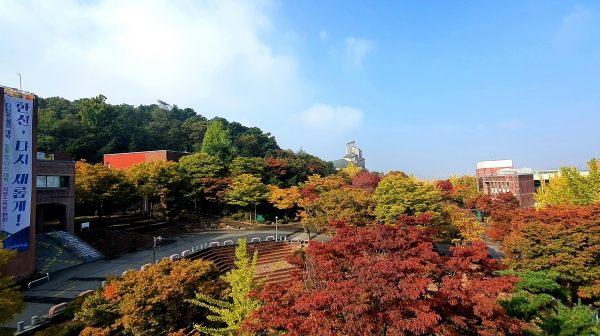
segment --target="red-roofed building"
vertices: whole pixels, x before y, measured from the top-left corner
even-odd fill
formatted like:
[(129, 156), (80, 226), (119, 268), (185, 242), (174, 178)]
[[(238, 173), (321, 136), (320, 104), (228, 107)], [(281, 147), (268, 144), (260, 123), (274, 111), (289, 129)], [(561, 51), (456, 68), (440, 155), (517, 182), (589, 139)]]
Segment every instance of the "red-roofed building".
[(180, 152), (165, 150), (156, 150), (158, 151), (134, 152), (126, 153), (104, 154), (104, 165), (111, 168), (124, 169), (143, 162), (166, 161), (171, 161), (178, 162), (180, 158), (191, 153)]

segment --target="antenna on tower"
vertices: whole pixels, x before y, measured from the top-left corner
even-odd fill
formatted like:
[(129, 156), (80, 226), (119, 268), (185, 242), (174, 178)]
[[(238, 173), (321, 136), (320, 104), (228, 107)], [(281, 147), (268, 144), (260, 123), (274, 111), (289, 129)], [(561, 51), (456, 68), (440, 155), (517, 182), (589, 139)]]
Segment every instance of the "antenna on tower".
[(354, 145), (356, 148), (356, 134), (354, 134)]

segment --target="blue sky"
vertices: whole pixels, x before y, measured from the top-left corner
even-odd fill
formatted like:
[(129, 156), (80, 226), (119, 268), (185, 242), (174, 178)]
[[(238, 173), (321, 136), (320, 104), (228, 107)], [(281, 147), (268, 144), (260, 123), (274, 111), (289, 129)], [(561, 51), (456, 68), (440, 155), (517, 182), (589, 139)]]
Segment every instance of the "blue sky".
[[(451, 174), (473, 174), (476, 162), (494, 157), (514, 160), (515, 166), (546, 170), (563, 165), (584, 165), (591, 157), (600, 157), (598, 134), (600, 103), (600, 7), (596, 1), (406, 1), (400, 2), (384, 1), (180, 1), (175, 4), (165, 1), (59, 1), (50, 6), (37, 2), (0, 0), (0, 30), (11, 33), (8, 42), (0, 44), (0, 84), (18, 86), (15, 70), (23, 74), (24, 88), (45, 97), (58, 95), (70, 99), (106, 94), (111, 103), (148, 104), (160, 99), (182, 107), (191, 107), (208, 118), (218, 115), (272, 132), (283, 148), (304, 149), (329, 161), (344, 156), (344, 145), (356, 135), (369, 169), (377, 171), (401, 170), (425, 178), (446, 178)], [(13, 47), (22, 40), (16, 32), (27, 38), (36, 49)], [(30, 13), (27, 24), (17, 22), (13, 12)]]

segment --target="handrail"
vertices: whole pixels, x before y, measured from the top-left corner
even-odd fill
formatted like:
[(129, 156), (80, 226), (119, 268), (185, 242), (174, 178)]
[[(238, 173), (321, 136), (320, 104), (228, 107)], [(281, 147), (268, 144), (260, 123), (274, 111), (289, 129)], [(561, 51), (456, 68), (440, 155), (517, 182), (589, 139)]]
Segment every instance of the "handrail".
[(36, 283), (37, 282), (42, 280), (47, 279), (48, 282), (49, 280), (49, 273), (46, 273), (46, 276), (39, 279), (37, 279), (33, 281), (29, 282), (28, 287), (28, 289), (30, 289), (32, 284)]
[(90, 262), (92, 258), (92, 255), (82, 250), (77, 246), (68, 242), (62, 235), (58, 234), (58, 232), (52, 228), (49, 228), (51, 231), (47, 233), (49, 235), (54, 238), (54, 239), (59, 241), (59, 244), (65, 247), (66, 248), (70, 248), (74, 250), (75, 250), (76, 255), (78, 253), (82, 255), (86, 262)]

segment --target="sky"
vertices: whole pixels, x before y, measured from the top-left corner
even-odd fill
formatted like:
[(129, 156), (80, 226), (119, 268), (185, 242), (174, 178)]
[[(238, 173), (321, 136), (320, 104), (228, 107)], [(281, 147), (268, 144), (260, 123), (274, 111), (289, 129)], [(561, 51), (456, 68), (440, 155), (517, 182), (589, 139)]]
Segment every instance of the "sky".
[(346, 143), (356, 138), (369, 170), (381, 172), (400, 170), (425, 179), (446, 179), (452, 174), (474, 174), (476, 162), (493, 159), (512, 159), (516, 168), (555, 169), (561, 166), (583, 166), (590, 158), (600, 158), (600, 4), (596, 1), (391, 1), (243, 0), (170, 1), (166, 0), (22, 1), (0, 0), (0, 84), (18, 88), (20, 72), (24, 89), (43, 97), (59, 96), (72, 100), (104, 94), (112, 104), (153, 104), (159, 99), (181, 107), (190, 107), (207, 118), (218, 116), (273, 133), (282, 149), (303, 149), (328, 161), (344, 157)]

